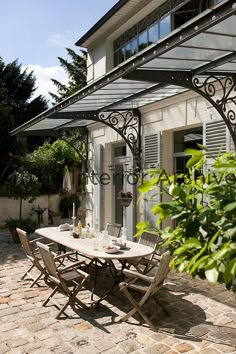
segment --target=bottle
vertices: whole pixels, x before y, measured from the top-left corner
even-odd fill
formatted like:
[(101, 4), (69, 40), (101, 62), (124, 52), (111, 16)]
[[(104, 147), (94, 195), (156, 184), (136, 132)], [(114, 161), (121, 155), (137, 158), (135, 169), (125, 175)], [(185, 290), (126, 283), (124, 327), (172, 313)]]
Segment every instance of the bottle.
[(82, 225), (80, 219), (79, 220), (77, 226), (78, 234), (81, 235), (82, 233)]
[(127, 238), (126, 229), (127, 228), (123, 227), (121, 229), (121, 234), (120, 239), (121, 243), (125, 248), (126, 246), (126, 240)]

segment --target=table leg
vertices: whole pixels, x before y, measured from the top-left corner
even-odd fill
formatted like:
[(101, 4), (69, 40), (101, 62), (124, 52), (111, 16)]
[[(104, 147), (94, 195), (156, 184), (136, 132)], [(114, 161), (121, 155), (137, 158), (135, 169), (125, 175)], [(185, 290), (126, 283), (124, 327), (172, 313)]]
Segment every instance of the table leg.
[(121, 269), (117, 270), (112, 260), (106, 262), (112, 277), (114, 281), (110, 289), (107, 294), (106, 294), (102, 297), (95, 303), (95, 307), (96, 309), (99, 308), (99, 304), (109, 296), (111, 295), (114, 289), (123, 279), (123, 270), (125, 267), (125, 263), (127, 262), (122, 262), (122, 266)]

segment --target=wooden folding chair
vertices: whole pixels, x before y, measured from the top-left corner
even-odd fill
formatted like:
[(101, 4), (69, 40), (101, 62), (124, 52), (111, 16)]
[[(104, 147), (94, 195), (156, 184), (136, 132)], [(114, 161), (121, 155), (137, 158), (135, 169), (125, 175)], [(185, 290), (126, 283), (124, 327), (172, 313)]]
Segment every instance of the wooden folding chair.
[[(36, 283), (39, 287), (38, 281), (44, 276), (48, 277), (47, 276), (44, 265), (43, 265), (40, 253), (37, 247), (36, 246), (36, 242), (44, 239), (43, 238), (43, 237), (38, 238), (30, 241), (27, 233), (21, 229), (17, 228), (17, 232), (22, 246), (28, 259), (30, 260), (32, 264), (29, 269), (25, 272), (21, 278), (22, 280), (26, 278), (27, 275), (32, 281), (30, 287), (33, 287)], [(58, 262), (57, 267), (63, 266), (64, 258), (69, 256), (74, 253), (72, 252), (67, 252), (60, 256), (58, 256), (53, 251), (53, 256), (58, 258), (55, 260)], [(39, 274), (36, 278), (31, 274), (31, 272), (34, 267), (37, 268), (40, 273)], [(52, 242), (47, 244), (48, 246), (56, 244)]]
[[(133, 306), (132, 310), (127, 313), (120, 321), (126, 321), (129, 317), (133, 315), (137, 312), (142, 318), (150, 327), (152, 330), (156, 331), (156, 328), (148, 317), (145, 313), (142, 308), (145, 303), (151, 298), (153, 297), (158, 304), (162, 306), (163, 310), (168, 314), (164, 308), (155, 297), (157, 293), (162, 286), (167, 275), (169, 271), (169, 263), (171, 259), (170, 253), (167, 250), (161, 257), (159, 265), (153, 277), (141, 274), (135, 271), (124, 269), (123, 273), (130, 278), (128, 282), (123, 282), (119, 284), (120, 289), (128, 299)], [(134, 290), (143, 294), (139, 302), (137, 302), (130, 291), (130, 290)]]
[(117, 223), (107, 223), (106, 227), (106, 231), (107, 230), (109, 235), (115, 237), (119, 238), (120, 232), (122, 225)]
[[(27, 233), (21, 229), (17, 228), (16, 230), (17, 232), (22, 246), (28, 259), (30, 260), (32, 264), (29, 269), (25, 272), (21, 278), (23, 280), (27, 276), (33, 280), (33, 281), (29, 287), (33, 287), (36, 283), (38, 286), (38, 282), (43, 275), (45, 275), (45, 270), (43, 266), (40, 262), (40, 255), (38, 250), (36, 249), (35, 244), (38, 241), (42, 239), (43, 238), (38, 238), (34, 240), (30, 241)], [(34, 267), (38, 269), (40, 273), (36, 278), (30, 273), (31, 271)]]
[[(58, 319), (63, 312), (67, 316), (65, 311), (68, 305), (76, 304), (86, 309), (88, 308), (85, 304), (76, 297), (79, 292), (83, 287), (85, 282), (89, 277), (89, 275), (81, 270), (75, 268), (79, 265), (84, 262), (77, 262), (63, 268), (57, 269), (55, 262), (58, 257), (54, 257), (48, 246), (41, 243), (37, 241), (37, 245), (41, 254), (44, 264), (48, 274), (48, 278), (55, 284), (55, 288), (46, 300), (44, 301), (43, 306), (46, 306), (50, 299), (52, 299), (54, 303), (59, 310), (59, 312), (56, 317)], [(60, 306), (52, 297), (58, 292), (64, 294), (68, 299), (61, 309)], [(69, 288), (72, 286), (72, 289)]]
[(132, 266), (138, 271), (143, 274), (147, 274), (149, 272), (156, 266), (158, 266), (160, 259), (161, 253), (159, 249), (158, 248), (158, 244), (160, 240), (160, 235), (155, 234), (150, 232), (144, 232), (139, 238), (139, 239), (138, 243), (143, 245), (148, 246), (153, 248), (153, 252), (151, 255), (137, 259), (129, 259), (126, 264), (126, 267), (129, 268)]

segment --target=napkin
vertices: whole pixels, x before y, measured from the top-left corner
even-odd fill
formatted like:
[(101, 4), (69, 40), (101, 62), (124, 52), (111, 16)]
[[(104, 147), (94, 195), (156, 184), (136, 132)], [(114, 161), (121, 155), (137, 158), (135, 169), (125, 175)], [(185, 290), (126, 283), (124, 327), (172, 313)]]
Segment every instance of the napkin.
[(66, 231), (70, 230), (70, 225), (67, 223), (59, 225), (58, 229), (59, 227), (59, 231)]

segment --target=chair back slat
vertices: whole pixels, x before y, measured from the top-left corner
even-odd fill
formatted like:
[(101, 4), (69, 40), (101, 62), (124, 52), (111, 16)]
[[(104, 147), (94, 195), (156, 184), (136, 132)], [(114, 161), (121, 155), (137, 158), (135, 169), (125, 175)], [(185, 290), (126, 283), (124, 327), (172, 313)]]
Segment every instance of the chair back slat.
[(37, 242), (37, 245), (39, 249), (42, 259), (47, 270), (48, 274), (54, 278), (59, 280), (59, 278), (53, 255), (52, 254), (49, 247), (39, 242)]
[(29, 242), (29, 238), (26, 232), (18, 228), (16, 230), (20, 240), (22, 246), (27, 256), (32, 257), (30, 258), (34, 258), (34, 256), (32, 252), (31, 247)]
[(158, 267), (155, 274), (153, 284), (150, 286), (153, 286), (153, 288), (159, 287), (164, 281), (169, 271), (170, 271), (169, 264), (172, 258), (168, 250), (161, 256), (161, 259)]
[(158, 242), (160, 238), (160, 236), (150, 232), (145, 232), (140, 236), (139, 241), (139, 243), (146, 246), (153, 247), (151, 248), (155, 249)]
[(106, 231), (107, 230), (109, 235), (115, 237), (119, 237), (121, 228), (122, 226), (121, 224), (113, 223), (107, 223), (106, 227)]

